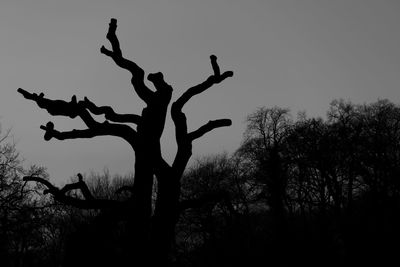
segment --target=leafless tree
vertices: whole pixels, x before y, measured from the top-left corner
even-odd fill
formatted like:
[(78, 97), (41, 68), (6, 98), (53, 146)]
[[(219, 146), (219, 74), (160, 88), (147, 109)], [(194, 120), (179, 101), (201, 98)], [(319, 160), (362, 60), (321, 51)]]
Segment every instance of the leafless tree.
[[(121, 218), (127, 222), (126, 243), (129, 248), (125, 250), (125, 255), (132, 263), (144, 260), (148, 262), (165, 263), (169, 253), (170, 245), (174, 237), (174, 230), (179, 214), (180, 179), (192, 154), (192, 142), (207, 133), (217, 128), (231, 125), (231, 120), (227, 119), (212, 120), (195, 130), (189, 131), (187, 125), (186, 116), (182, 109), (187, 102), (194, 96), (225, 80), (233, 75), (232, 71), (221, 72), (215, 55), (210, 56), (213, 73), (203, 82), (188, 89), (171, 106), (171, 116), (175, 126), (175, 133), (177, 145), (177, 153), (171, 165), (164, 160), (161, 153), (160, 140), (163, 131), (169, 104), (171, 100), (173, 88), (165, 81), (162, 72), (150, 73), (146, 79), (153, 84), (155, 91), (151, 90), (145, 83), (145, 71), (134, 62), (124, 57), (116, 34), (117, 20), (112, 18), (108, 28), (107, 38), (111, 45), (111, 50), (101, 46), (101, 53), (112, 59), (119, 67), (128, 71), (132, 74), (131, 82), (136, 93), (146, 105), (141, 114), (120, 114), (116, 112), (109, 106), (98, 106), (87, 98), (78, 101), (75, 95), (69, 101), (48, 99), (42, 94), (31, 93), (21, 88), (17, 90), (27, 99), (34, 101), (38, 106), (54, 116), (79, 117), (88, 128), (68, 131), (57, 131), (52, 121), (40, 127), (45, 131), (44, 139), (49, 140), (53, 138), (60, 140), (83, 138), (91, 138), (99, 136), (114, 136), (122, 138), (131, 146), (135, 153), (134, 176), (133, 186), (120, 189), (130, 191), (131, 197), (126, 201), (95, 198), (82, 178), (75, 183), (68, 184), (61, 188), (56, 187), (41, 177), (33, 176), (25, 177), (25, 181), (34, 181), (45, 185), (48, 193), (52, 194), (57, 201), (83, 209), (99, 209), (112, 211), (113, 218)], [(152, 207), (153, 176), (157, 177), (157, 197), (154, 211)], [(73, 190), (80, 190), (82, 197), (75, 197), (68, 193)], [(99, 122), (92, 115), (105, 115), (105, 122)], [(129, 124), (136, 124), (136, 129), (132, 128)]]

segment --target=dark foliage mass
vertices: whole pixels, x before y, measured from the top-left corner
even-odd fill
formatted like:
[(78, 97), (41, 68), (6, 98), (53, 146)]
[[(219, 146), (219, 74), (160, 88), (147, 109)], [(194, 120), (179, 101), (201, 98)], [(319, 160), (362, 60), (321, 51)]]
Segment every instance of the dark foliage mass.
[(27, 262), (32, 262), (36, 261), (36, 256), (43, 254), (44, 257), (49, 257), (50, 251), (47, 250), (47, 242), (50, 238), (43, 231), (50, 220), (49, 214), (46, 211), (48, 200), (39, 193), (43, 189), (40, 185), (30, 186), (21, 180), (21, 175), (41, 175), (46, 178), (46, 174), (44, 169), (36, 166), (32, 166), (28, 169), (23, 168), (21, 158), (15, 148), (10, 131), (0, 132), (0, 262), (1, 266), (23, 266)]
[[(292, 266), (306, 264), (310, 266), (358, 266), (366, 264), (375, 264), (381, 266), (397, 261), (397, 241), (400, 237), (400, 179), (400, 107), (386, 100), (380, 100), (372, 104), (357, 105), (341, 100), (332, 102), (326, 119), (309, 118), (302, 113), (294, 120), (288, 110), (276, 107), (258, 109), (247, 117), (247, 129), (241, 146), (233, 155), (223, 154), (201, 158), (195, 161), (185, 173), (182, 179), (180, 206), (181, 215), (176, 226), (172, 247), (169, 254), (169, 265), (176, 266), (252, 266), (260, 263), (271, 266)], [(123, 246), (124, 235), (128, 225), (124, 220), (110, 228), (100, 209), (83, 210), (58, 203), (37, 193), (44, 188), (30, 187), (20, 179), (23, 171), (14, 146), (3, 139), (1, 147), (0, 252), (5, 266), (59, 266), (93, 251), (108, 250), (110, 255), (116, 255)], [(130, 193), (117, 190), (131, 186), (133, 176), (111, 178), (107, 170), (102, 175), (93, 173), (80, 178), (73, 178), (70, 184), (78, 183), (80, 179), (85, 180), (89, 191), (96, 199), (129, 200)], [(66, 195), (78, 198), (84, 198), (82, 191), (72, 190)], [(157, 186), (154, 185), (152, 207), (156, 206)], [(34, 167), (31, 172), (44, 172)]]
[(400, 239), (400, 191), (399, 182), (400, 107), (384, 99), (368, 105), (357, 105), (340, 100), (331, 102), (326, 121), (320, 118), (308, 118), (303, 112), (293, 121), (288, 110), (276, 107), (258, 109), (247, 117), (247, 127), (241, 147), (230, 157), (223, 155), (202, 159), (185, 174), (184, 196), (188, 198), (197, 194), (212, 198), (213, 192), (225, 192), (226, 197), (185, 213), (181, 220), (177, 238), (182, 258), (188, 266), (216, 266), (255, 265), (262, 262), (271, 266), (358, 266), (367, 265), (386, 266), (393, 262), (398, 262), (396, 240)]

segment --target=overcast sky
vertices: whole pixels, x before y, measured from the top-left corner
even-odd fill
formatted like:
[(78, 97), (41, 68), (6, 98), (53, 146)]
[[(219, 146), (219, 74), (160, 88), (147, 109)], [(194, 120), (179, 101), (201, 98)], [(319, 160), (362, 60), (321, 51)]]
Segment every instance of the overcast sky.
[[(15, 91), (20, 87), (35, 92), (44, 92), (48, 98), (69, 100), (74, 93), (80, 98), (86, 96), (99, 105), (112, 105), (117, 112), (140, 113), (143, 106), (130, 85), (130, 74), (119, 68), (108, 58), (98, 52), (101, 45), (109, 45), (105, 38), (110, 17), (118, 18), (118, 33), (124, 55), (135, 61), (148, 72), (162, 71), (166, 79), (174, 88), (174, 99), (191, 86), (203, 81), (211, 72), (209, 54), (217, 54), (222, 70), (233, 70), (236, 75), (193, 99), (185, 108), (190, 128), (196, 128), (211, 119), (232, 118), (232, 127), (218, 129), (208, 134), (194, 144), (194, 155), (234, 151), (241, 143), (245, 116), (260, 106), (278, 106), (290, 108), (294, 115), (300, 110), (306, 110), (310, 116), (324, 116), (332, 99), (343, 98), (358, 103), (375, 101), (379, 98), (387, 98), (396, 103), (400, 103), (400, 0), (216, 0), (140, 0), (135, 1), (75, 0), (62, 1), (48, 0), (1, 0), (0, 5), (0, 122), (3, 128), (12, 128), (18, 149), (26, 160), (26, 164), (39, 164), (47, 167), (53, 182), (64, 181), (78, 172), (101, 171), (106, 166), (114, 173), (124, 174), (132, 171), (133, 153), (122, 140), (110, 137), (100, 137), (93, 139), (45, 142), (39, 126), (51, 120), (59, 131), (85, 127), (79, 120), (50, 116), (33, 102), (26, 100)], [(170, 162), (176, 149), (172, 124), (168, 122), (163, 139), (163, 152)]]

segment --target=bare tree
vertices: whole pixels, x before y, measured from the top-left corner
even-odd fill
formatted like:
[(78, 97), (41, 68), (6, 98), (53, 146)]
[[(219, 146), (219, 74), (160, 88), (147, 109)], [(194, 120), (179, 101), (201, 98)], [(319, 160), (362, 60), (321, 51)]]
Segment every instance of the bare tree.
[[(155, 91), (151, 90), (145, 83), (145, 71), (134, 62), (125, 58), (122, 54), (118, 38), (116, 34), (117, 20), (112, 18), (108, 28), (107, 38), (111, 45), (111, 50), (101, 46), (101, 53), (111, 58), (119, 67), (128, 71), (132, 74), (131, 82), (136, 93), (146, 105), (141, 114), (120, 114), (116, 112), (109, 106), (98, 106), (87, 98), (78, 101), (75, 95), (69, 102), (62, 100), (52, 100), (44, 97), (44, 93), (31, 93), (21, 88), (17, 90), (27, 99), (34, 101), (38, 106), (54, 116), (78, 117), (87, 125), (86, 129), (63, 131), (56, 130), (53, 123), (49, 122), (41, 127), (45, 132), (44, 139), (49, 140), (53, 138), (60, 140), (83, 138), (89, 138), (108, 135), (122, 138), (131, 146), (135, 153), (135, 173), (133, 186), (121, 188), (130, 192), (131, 196), (128, 200), (123, 202), (115, 200), (95, 198), (82, 178), (75, 183), (67, 184), (61, 189), (54, 186), (46, 180), (36, 176), (24, 177), (25, 181), (33, 181), (44, 184), (48, 188), (46, 192), (52, 194), (57, 201), (83, 209), (94, 209), (111, 210), (114, 218), (120, 218), (127, 221), (127, 230), (126, 237), (129, 248), (125, 251), (131, 262), (142, 260), (152, 261), (160, 263), (166, 261), (174, 234), (174, 230), (179, 214), (180, 180), (192, 153), (192, 142), (207, 133), (217, 128), (231, 125), (231, 120), (227, 119), (212, 120), (192, 132), (188, 130), (185, 114), (182, 110), (185, 104), (194, 96), (225, 80), (233, 75), (232, 71), (221, 72), (215, 55), (210, 56), (213, 73), (203, 82), (190, 88), (185, 92), (171, 105), (171, 116), (175, 125), (175, 133), (178, 149), (172, 165), (168, 164), (162, 157), (160, 145), (160, 138), (163, 132), (168, 106), (171, 100), (173, 88), (165, 81), (162, 72), (148, 74), (147, 79), (153, 84)], [(152, 207), (153, 176), (157, 177), (157, 197), (154, 211)], [(72, 190), (80, 190), (83, 197), (75, 197), (68, 193)], [(102, 122), (97, 121), (92, 115), (104, 115), (106, 120)], [(127, 124), (137, 124), (136, 130)]]
[(238, 153), (254, 162), (259, 172), (255, 175), (263, 188), (262, 197), (266, 198), (267, 203), (271, 210), (277, 217), (281, 217), (285, 212), (284, 199), (287, 181), (287, 176), (283, 156), (284, 149), (286, 140), (290, 133), (292, 123), (288, 109), (278, 108), (280, 107), (267, 108), (263, 107), (258, 109), (247, 117), (247, 128), (245, 134), (245, 139), (242, 145), (239, 149)]
[(47, 199), (38, 193), (43, 185), (39, 184), (33, 186), (27, 185), (27, 182), (23, 182), (21, 178), (24, 175), (41, 175), (45, 180), (46, 176), (45, 168), (33, 166), (27, 169), (23, 167), (23, 162), (12, 139), (11, 131), (7, 130), (2, 133), (0, 128), (0, 255), (2, 259), (2, 264), (8, 266), (27, 266), (32, 259), (31, 256), (35, 249), (43, 245), (42, 230), (40, 224), (43, 218), (39, 213), (39, 210), (46, 207)]

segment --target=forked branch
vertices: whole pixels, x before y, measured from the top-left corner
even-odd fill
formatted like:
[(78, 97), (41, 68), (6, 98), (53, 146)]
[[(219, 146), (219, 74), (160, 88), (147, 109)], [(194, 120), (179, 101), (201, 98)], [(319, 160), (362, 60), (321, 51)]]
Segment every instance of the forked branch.
[(182, 110), (184, 105), (194, 96), (203, 92), (212, 86), (221, 82), (227, 78), (233, 76), (233, 71), (227, 71), (221, 74), (219, 66), (217, 62), (217, 57), (211, 54), (210, 59), (214, 74), (209, 76), (206, 81), (190, 88), (185, 92), (172, 104), (171, 111), (171, 116), (175, 125), (175, 132), (178, 149), (173, 164), (173, 166), (178, 173), (182, 173), (192, 153), (192, 141), (217, 128), (231, 125), (233, 123), (228, 119), (222, 119), (210, 121), (193, 132), (188, 133), (187, 124), (187, 119), (185, 114)]
[(182, 95), (175, 103), (177, 103), (177, 107), (178, 109), (182, 109), (185, 104), (194, 96), (203, 92), (208, 89), (212, 86), (216, 84), (218, 84), (227, 78), (233, 76), (233, 72), (231, 71), (227, 71), (221, 74), (220, 73), (220, 69), (217, 63), (217, 58), (214, 54), (210, 56), (211, 63), (214, 73), (214, 74), (209, 76), (205, 81), (197, 85), (190, 88), (184, 93)]

